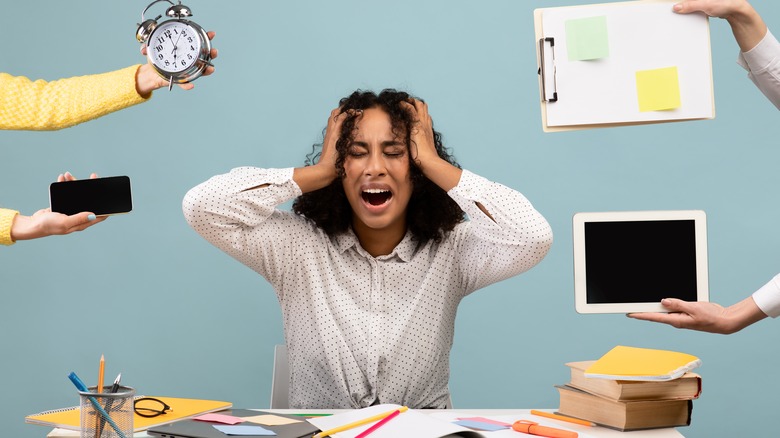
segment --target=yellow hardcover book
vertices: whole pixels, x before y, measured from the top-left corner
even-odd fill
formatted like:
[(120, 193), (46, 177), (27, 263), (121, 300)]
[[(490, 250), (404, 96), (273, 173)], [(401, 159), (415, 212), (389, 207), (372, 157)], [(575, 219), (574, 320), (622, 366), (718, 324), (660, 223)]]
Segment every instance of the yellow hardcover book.
[(673, 351), (621, 346), (616, 346), (585, 370), (585, 377), (619, 380), (662, 381), (676, 379), (701, 365), (701, 360), (695, 356), (689, 354)]
[[(164, 414), (150, 418), (134, 414), (133, 423), (135, 432), (146, 430), (151, 427), (170, 423), (178, 420), (212, 412), (228, 409), (232, 407), (232, 403), (223, 401), (151, 396), (162, 401), (172, 408)], [(26, 416), (24, 422), (55, 428), (74, 430), (80, 430), (80, 409), (77, 405), (69, 408), (57, 409)]]

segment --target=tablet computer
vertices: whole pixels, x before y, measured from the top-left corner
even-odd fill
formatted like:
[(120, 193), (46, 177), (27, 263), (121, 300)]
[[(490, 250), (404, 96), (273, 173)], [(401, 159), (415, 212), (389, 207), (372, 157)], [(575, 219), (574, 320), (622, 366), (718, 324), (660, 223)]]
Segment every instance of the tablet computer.
[(573, 221), (575, 307), (578, 313), (611, 313), (666, 312), (659, 302), (664, 298), (677, 298), (687, 301), (709, 301), (708, 278), (706, 216), (701, 210), (655, 211), (587, 212), (574, 214)]

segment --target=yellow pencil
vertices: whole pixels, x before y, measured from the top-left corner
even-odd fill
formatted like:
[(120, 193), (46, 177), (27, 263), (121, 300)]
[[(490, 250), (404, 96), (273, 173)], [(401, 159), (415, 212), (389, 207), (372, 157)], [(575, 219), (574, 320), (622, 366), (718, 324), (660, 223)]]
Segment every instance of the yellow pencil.
[(96, 390), (97, 393), (101, 393), (103, 392), (104, 380), (104, 376), (105, 362), (104, 355), (101, 355), (99, 366), (98, 381), (97, 385)]
[(533, 415), (541, 416), (549, 418), (581, 425), (588, 426), (595, 426), (595, 424), (589, 421), (579, 419), (571, 417), (555, 414), (543, 411), (532, 410), (529, 412)]
[(392, 414), (396, 411), (405, 412), (409, 407), (404, 406), (398, 409), (394, 409), (385, 413), (380, 414), (331, 429), (320, 432), (314, 435), (313, 438), (322, 438), (340, 432), (354, 428), (363, 425), (376, 421), (381, 420), (386, 417)]

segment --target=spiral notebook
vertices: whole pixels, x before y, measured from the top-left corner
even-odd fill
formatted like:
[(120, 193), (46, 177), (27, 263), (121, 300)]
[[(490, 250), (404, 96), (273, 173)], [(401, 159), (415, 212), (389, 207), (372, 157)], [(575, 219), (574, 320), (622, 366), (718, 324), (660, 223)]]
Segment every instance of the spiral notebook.
[[(165, 414), (150, 418), (144, 417), (134, 414), (133, 424), (135, 432), (146, 430), (151, 427), (174, 422), (178, 420), (212, 412), (228, 409), (232, 407), (232, 403), (223, 401), (151, 396), (165, 402), (172, 409)], [(55, 428), (74, 430), (79, 430), (81, 412), (79, 406), (51, 410), (26, 416), (24, 421), (29, 424), (33, 424)]]

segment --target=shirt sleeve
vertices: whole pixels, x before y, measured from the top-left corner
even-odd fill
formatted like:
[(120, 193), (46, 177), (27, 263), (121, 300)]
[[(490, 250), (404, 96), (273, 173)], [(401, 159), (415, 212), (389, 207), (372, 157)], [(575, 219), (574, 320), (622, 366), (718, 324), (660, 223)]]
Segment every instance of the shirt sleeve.
[(11, 245), (16, 242), (14, 242), (11, 237), (11, 229), (15, 216), (20, 213), (17, 211), (8, 209), (0, 208), (0, 245)]
[(136, 65), (108, 73), (75, 77), (48, 82), (41, 80), (32, 81), (25, 77), (12, 76), (6, 73), (0, 73), (0, 130), (58, 130), (91, 120), (121, 109), (146, 101), (148, 99), (139, 95), (136, 90), (136, 73), (140, 65)]
[[(544, 258), (552, 243), (552, 230), (547, 221), (522, 194), (508, 187), (464, 170), (458, 184), (448, 193), (468, 215), (469, 220), (455, 229), (465, 291), (466, 294), (490, 284), (513, 276), (529, 270)], [(490, 216), (486, 215), (479, 207), (477, 203), (483, 206)]]
[(765, 96), (780, 110), (780, 44), (770, 31), (767, 31), (766, 35), (755, 47), (748, 51), (740, 53), (737, 62), (748, 71), (748, 76)]
[(226, 174), (215, 176), (193, 188), (185, 196), (183, 202), (183, 213), (190, 226), (205, 239), (220, 249), (265, 277), (271, 284), (279, 284), (285, 263), (289, 259), (295, 241), (285, 237), (299, 234), (292, 231), (306, 226), (305, 221), (290, 212), (280, 211), (276, 207), (300, 195), (301, 191), (292, 178), (294, 169), (265, 169), (250, 167), (239, 167)]
[(762, 312), (773, 318), (780, 316), (780, 274), (778, 274), (758, 290), (754, 292), (752, 296), (755, 302)]

